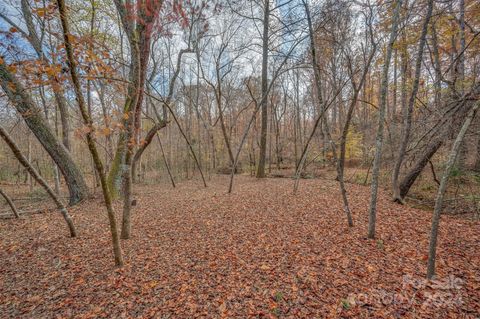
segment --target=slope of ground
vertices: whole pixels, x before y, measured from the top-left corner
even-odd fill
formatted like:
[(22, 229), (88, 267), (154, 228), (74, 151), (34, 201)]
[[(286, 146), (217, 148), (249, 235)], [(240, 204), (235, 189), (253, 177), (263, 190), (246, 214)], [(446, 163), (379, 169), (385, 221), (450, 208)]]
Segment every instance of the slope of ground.
[(356, 185), (348, 185), (355, 223), (353, 230), (347, 227), (337, 186), (333, 181), (315, 180), (302, 180), (298, 194), (292, 195), (293, 182), (289, 179), (272, 179), (260, 180), (244, 177), (238, 177), (234, 195), (226, 194), (227, 177), (216, 177), (206, 190), (194, 181), (182, 183), (175, 189), (164, 186), (140, 186), (135, 189), (137, 202), (133, 219), (133, 238), (123, 242), (126, 266), (120, 269), (114, 269), (106, 214), (99, 197), (72, 209), (72, 214), (80, 235), (76, 240), (68, 238), (66, 228), (59, 214), (52, 213), (32, 215), (18, 220), (0, 220), (0, 318), (99, 318), (103, 317), (128, 318), (244, 318), (248, 317), (287, 318), (477, 318), (480, 314), (480, 223), (446, 216), (442, 219), (437, 262), (438, 280), (428, 283), (424, 281), (431, 213), (393, 204), (382, 193), (379, 198), (377, 240), (366, 240), (369, 188)]

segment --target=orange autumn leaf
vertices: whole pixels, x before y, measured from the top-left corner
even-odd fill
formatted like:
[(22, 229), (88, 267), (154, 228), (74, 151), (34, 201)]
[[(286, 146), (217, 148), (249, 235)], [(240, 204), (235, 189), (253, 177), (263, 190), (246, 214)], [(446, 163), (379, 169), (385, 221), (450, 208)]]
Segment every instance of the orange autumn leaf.
[(44, 17), (46, 15), (46, 11), (44, 8), (40, 8), (33, 11), (40, 17)]

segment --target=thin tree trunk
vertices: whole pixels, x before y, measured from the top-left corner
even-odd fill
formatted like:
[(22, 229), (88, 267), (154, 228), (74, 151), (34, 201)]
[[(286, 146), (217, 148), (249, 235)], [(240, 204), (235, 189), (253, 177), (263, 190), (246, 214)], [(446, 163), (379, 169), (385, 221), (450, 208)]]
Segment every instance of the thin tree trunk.
[(162, 156), (163, 159), (171, 182), (172, 183), (172, 187), (174, 188), (176, 187), (175, 182), (173, 177), (166, 157), (165, 154), (161, 140), (158, 134), (157, 135), (157, 139), (161, 150)]
[[(376, 49), (376, 44), (373, 44), (367, 63), (364, 67), (362, 76), (360, 82), (357, 86), (353, 85), (354, 89), (352, 100), (349, 106), (346, 116), (345, 122), (340, 140), (340, 155), (336, 165), (337, 171), (337, 179), (338, 179), (344, 205), (344, 209), (347, 216), (348, 223), (351, 228), (353, 226), (353, 222), (348, 201), (347, 192), (345, 187), (344, 176), (344, 168), (346, 152), (346, 146), (348, 133), (355, 106), (357, 103), (359, 93), (364, 84), (372, 61), (375, 55)], [(354, 74), (352, 72), (352, 83)]]
[(165, 121), (161, 121), (163, 122), (157, 123), (149, 130), (149, 131), (144, 139), (143, 143), (142, 144), (137, 150), (133, 158), (132, 165), (132, 180), (134, 184), (136, 181), (136, 166), (137, 162), (139, 162), (141, 157), (143, 153), (151, 142), (160, 129), (164, 128), (167, 124)]
[[(457, 70), (459, 79), (459, 88), (461, 93), (464, 93), (466, 83), (465, 82), (465, 49), (466, 45), (465, 40), (465, 0), (459, 0), (459, 17), (458, 21), (459, 27), (459, 41), (460, 45), (459, 52), (459, 56), (457, 56), (457, 66), (455, 69)], [(459, 154), (457, 158), (458, 166), (460, 169), (464, 169), (466, 165), (468, 152), (468, 147), (467, 142), (468, 141), (464, 140), (461, 145)]]
[[(27, 147), (27, 160), (30, 164), (32, 161), (32, 148), (30, 134), (28, 134), (27, 141), (28, 146)], [(31, 175), (27, 173), (28, 175), (27, 179), (30, 193), (32, 193), (34, 188), (32, 176)]]
[(429, 0), (428, 2), (426, 15), (422, 29), (415, 66), (415, 72), (412, 91), (409, 100), (405, 115), (404, 121), (403, 136), (398, 153), (395, 163), (392, 177), (393, 199), (396, 202), (402, 203), (402, 200), (400, 196), (400, 191), (398, 185), (398, 180), (402, 163), (405, 157), (407, 146), (410, 138), (412, 123), (413, 110), (419, 86), (423, 54), (427, 35), (429, 22), (432, 15), (433, 5), (434, 0)]
[[(262, 77), (261, 81), (262, 91), (262, 95), (267, 95), (268, 79), (268, 60), (269, 28), (270, 6), (270, 0), (263, 0), (264, 4), (263, 29), (262, 52)], [(260, 108), (261, 106), (261, 128), (260, 143), (259, 160), (258, 164), (256, 178), (265, 178), (266, 151), (267, 141), (267, 137), (268, 115), (267, 98), (262, 98)]]
[(58, 167), (55, 163), (53, 166), (54, 179), (55, 183), (55, 194), (58, 196), (60, 196), (60, 180), (59, 176)]
[(384, 133), (384, 126), (385, 112), (387, 101), (388, 76), (393, 47), (397, 34), (397, 29), (399, 22), (400, 8), (403, 0), (397, 0), (394, 4), (395, 8), (393, 13), (391, 31), (386, 53), (385, 62), (383, 68), (378, 116), (378, 127), (376, 139), (375, 152), (372, 173), (371, 194), (371, 198), (369, 211), (369, 215), (368, 238), (375, 238), (376, 211), (378, 186), (378, 180), (381, 163), (381, 159)]
[(5, 200), (10, 207), (12, 211), (12, 212), (16, 218), (20, 218), (19, 213), (15, 206), (13, 202), (7, 194), (0, 188), (0, 194)]
[(439, 107), (441, 103), (442, 94), (441, 93), (441, 86), (442, 74), (440, 61), (440, 57), (438, 45), (436, 29), (435, 25), (433, 25), (432, 28), (432, 37), (433, 56), (434, 60), (435, 80), (434, 86), (435, 90), (435, 99), (434, 99), (436, 108), (437, 107)]
[(436, 249), (437, 245), (438, 231), (443, 205), (444, 198), (450, 174), (460, 150), (461, 145), (467, 131), (472, 121), (476, 114), (477, 110), (480, 105), (478, 101), (470, 111), (457, 136), (450, 152), (446, 165), (436, 197), (432, 221), (427, 269), (427, 278), (430, 279), (435, 275)]
[[(188, 146), (196, 165), (199, 170), (202, 180), (204, 187), (207, 187), (202, 168), (201, 167), (195, 152), (187, 136), (181, 126), (179, 121), (175, 114), (171, 108), (168, 104), (164, 103), (165, 108), (169, 111), (173, 118), (180, 132)], [(158, 92), (154, 86), (153, 89), (157, 92), (158, 94)], [(154, 99), (159, 100), (153, 96), (150, 96)]]
[(216, 97), (219, 115), (219, 120), (221, 125), (221, 129), (224, 140), (227, 150), (230, 162), (230, 165), (233, 165), (234, 161), (234, 158), (233, 153), (231, 147), (230, 140), (227, 133), (224, 118), (224, 116), (221, 103), (221, 97), (222, 99), (221, 92), (221, 85), (219, 82), (218, 87), (218, 92), (216, 92)]
[(76, 231), (72, 220), (65, 206), (56, 195), (55, 193), (41, 176), (22, 153), (7, 131), (0, 125), (0, 135), (11, 149), (17, 159), (26, 169), (37, 182), (39, 184), (40, 184), (56, 204), (68, 226), (70, 233), (71, 237), (76, 237)]
[(78, 106), (79, 106), (84, 124), (90, 129), (86, 135), (87, 141), (89, 149), (95, 164), (95, 167), (99, 176), (109, 219), (110, 228), (112, 239), (115, 263), (118, 267), (123, 265), (122, 251), (118, 234), (116, 218), (113, 208), (109, 189), (107, 184), (106, 177), (102, 163), (95, 144), (93, 132), (94, 129), (93, 122), (87, 111), (83, 95), (81, 91), (80, 83), (77, 75), (76, 64), (74, 59), (73, 48), (69, 40), (69, 28), (65, 11), (66, 11), (64, 0), (57, 0), (63, 32), (63, 37), (67, 55), (67, 59)]
[[(310, 10), (307, 2), (303, 1), (304, 6), (307, 19), (310, 37), (310, 47), (312, 63), (314, 70), (314, 74), (318, 101), (320, 105), (320, 110), (325, 125), (327, 125), (327, 119), (325, 115), (326, 108), (322, 98), (320, 70), (317, 59), (313, 27), (310, 14)], [(336, 150), (329, 131), (326, 126), (327, 137), (332, 147), (332, 151), (336, 164), (341, 192), (344, 203), (344, 207), (349, 227), (353, 227), (353, 221), (349, 207), (343, 177), (343, 160), (341, 164), (337, 160)], [(348, 116), (345, 126), (344, 131), (345, 138), (340, 142), (343, 143), (343, 150), (341, 147), (341, 154), (343, 152), (343, 159), (345, 156), (345, 146), (346, 136), (348, 132), (348, 124), (351, 118), (356, 100), (359, 91), (355, 87), (354, 97), (347, 116)], [(370, 58), (374, 58), (372, 54)], [(302, 160), (304, 161), (305, 155)]]
[[(141, 96), (143, 96), (143, 86), (142, 79), (140, 74), (142, 69), (140, 54), (141, 50), (140, 46), (145, 44), (140, 40), (143, 29), (138, 30), (126, 16), (129, 14), (121, 0), (115, 0), (114, 2), (122, 20), (130, 45), (130, 61), (129, 82), (127, 88), (127, 93), (123, 109), (123, 117), (122, 122), (124, 129), (120, 132), (115, 153), (107, 179), (108, 187), (113, 198), (119, 197), (122, 187), (123, 180), (123, 188), (125, 191), (125, 181), (123, 178), (130, 176), (124, 171), (132, 168), (127, 163), (127, 153), (133, 152), (134, 145), (131, 142), (135, 136), (136, 110)], [(126, 182), (127, 186), (132, 182)], [(140, 11), (134, 14), (139, 15)], [(132, 159), (129, 159), (130, 164)]]
[(125, 166), (123, 170), (123, 213), (121, 233), (121, 239), (129, 239), (131, 232), (131, 211), (132, 203), (131, 199), (132, 191), (132, 161), (133, 157), (131, 148), (126, 152), (125, 161)]

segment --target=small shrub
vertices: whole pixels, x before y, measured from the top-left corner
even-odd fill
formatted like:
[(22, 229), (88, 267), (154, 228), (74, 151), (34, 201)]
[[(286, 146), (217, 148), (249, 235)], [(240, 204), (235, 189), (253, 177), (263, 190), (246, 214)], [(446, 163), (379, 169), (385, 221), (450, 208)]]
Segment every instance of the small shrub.
[(349, 301), (347, 299), (343, 299), (341, 300), (341, 304), (343, 308), (343, 309), (347, 310), (350, 309), (351, 306)]

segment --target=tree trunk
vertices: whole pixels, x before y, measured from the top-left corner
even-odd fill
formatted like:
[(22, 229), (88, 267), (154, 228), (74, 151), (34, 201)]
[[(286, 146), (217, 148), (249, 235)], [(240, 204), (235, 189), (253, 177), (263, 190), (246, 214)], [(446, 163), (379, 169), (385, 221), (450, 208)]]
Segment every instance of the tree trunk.
[[(309, 7), (307, 2), (303, 0), (309, 30), (310, 40), (310, 47), (312, 63), (314, 70), (315, 83), (316, 85), (318, 102), (320, 106), (320, 113), (324, 115), (322, 117), (325, 125), (327, 125), (327, 119), (325, 115), (326, 111), (326, 106), (323, 101), (321, 89), (321, 83), (320, 70), (317, 59), (314, 37), (314, 32)], [(346, 194), (346, 190), (344, 186), (343, 173), (343, 161), (341, 164), (338, 160), (336, 164), (341, 192), (344, 203), (344, 207), (349, 227), (353, 227), (353, 221), (348, 204), (348, 200)], [(345, 155), (345, 148), (346, 136), (348, 131), (348, 127), (359, 90), (355, 89), (354, 98), (351, 103), (348, 113), (343, 134), (344, 138), (342, 139), (341, 144), (343, 143), (343, 148), (341, 147), (341, 154), (343, 150), (343, 160)], [(337, 160), (336, 149), (327, 127), (326, 126), (327, 137), (332, 147), (332, 150), (335, 160)]]
[(16, 218), (20, 218), (19, 213), (15, 206), (13, 202), (7, 194), (0, 188), (0, 194), (5, 200), (10, 207), (12, 211), (12, 212)]
[[(462, 93), (464, 93), (466, 83), (465, 82), (465, 50), (466, 46), (465, 37), (465, 0), (459, 0), (459, 17), (458, 21), (459, 27), (459, 41), (460, 45), (459, 52), (459, 56), (457, 56), (457, 67), (455, 68), (458, 72), (459, 90)], [(461, 145), (459, 153), (457, 157), (458, 167), (461, 169), (465, 169), (467, 163), (468, 149), (467, 140), (464, 140)]]
[(157, 138), (161, 151), (163, 160), (165, 165), (173, 188), (175, 188), (176, 187), (174, 179), (172, 174), (166, 157), (165, 154), (161, 140), (158, 134), (157, 133)]
[[(57, 78), (47, 73), (48, 80), (52, 83), (52, 88), (55, 100), (60, 113), (62, 132), (62, 142), (67, 150), (71, 150), (70, 135), (70, 122), (67, 103), (63, 94), (63, 90), (60, 85)], [(28, 35), (27, 39), (31, 44), (40, 59), (45, 60), (47, 59), (43, 52), (41, 40), (38, 36), (33, 20), (30, 7), (28, 0), (21, 0), (21, 6), (22, 14), (25, 20), (25, 24), (28, 31)]]
[(398, 185), (398, 180), (402, 163), (405, 157), (407, 146), (410, 138), (412, 123), (413, 110), (419, 86), (423, 54), (427, 35), (429, 22), (432, 15), (433, 5), (434, 0), (429, 0), (428, 3), (427, 12), (422, 29), (415, 66), (415, 72), (412, 91), (409, 100), (404, 119), (403, 136), (395, 163), (392, 178), (393, 200), (400, 203), (402, 202)]
[(166, 122), (162, 121), (163, 122), (157, 123), (150, 129), (141, 145), (137, 150), (133, 158), (132, 165), (132, 182), (135, 183), (136, 181), (136, 166), (140, 159), (143, 153), (146, 149), (151, 143), (158, 131), (166, 126)]
[(412, 167), (408, 173), (404, 176), (399, 186), (399, 194), (402, 201), (408, 193), (411, 187), (414, 183), (417, 177), (419, 176), (423, 169), (442, 145), (444, 140), (444, 136), (440, 137), (442, 138), (438, 138), (428, 145), (426, 150), (422, 154)]
[[(27, 161), (30, 163), (32, 163), (32, 145), (31, 141), (30, 134), (28, 134), (27, 141)], [(27, 174), (27, 182), (29, 186), (29, 192), (32, 193), (34, 189), (34, 185), (33, 180), (31, 174), (28, 174), (28, 171)]]
[(63, 38), (67, 55), (67, 60), (77, 101), (82, 117), (84, 124), (90, 129), (86, 135), (88, 147), (93, 159), (98, 175), (99, 175), (104, 199), (108, 214), (113, 246), (115, 263), (118, 266), (123, 266), (123, 261), (122, 252), (117, 229), (117, 224), (115, 216), (103, 166), (95, 144), (93, 132), (94, 129), (92, 120), (88, 113), (85, 103), (77, 73), (75, 60), (74, 59), (73, 48), (69, 40), (69, 28), (66, 14), (66, 10), (64, 0), (57, 0), (63, 32)]
[(22, 153), (16, 144), (5, 129), (0, 125), (0, 135), (4, 140), (10, 148), (19, 162), (24, 166), (31, 175), (45, 190), (55, 203), (60, 211), (63, 217), (66, 222), (70, 232), (71, 237), (76, 237), (76, 231), (72, 220), (65, 206), (56, 195), (55, 193)]
[[(261, 78), (262, 95), (264, 96), (268, 94), (267, 90), (268, 84), (268, 62), (269, 28), (270, 6), (270, 0), (264, 0), (264, 6), (263, 29), (262, 52), (262, 80)], [(261, 129), (260, 142), (259, 159), (256, 177), (259, 178), (264, 178), (265, 176), (266, 153), (267, 139), (268, 113), (267, 102), (268, 104), (267, 98), (262, 97), (261, 104)]]
[(477, 172), (480, 172), (480, 138), (477, 138), (477, 142), (476, 157), (474, 166), (474, 170)]
[(480, 105), (478, 101), (470, 111), (463, 124), (459, 132), (451, 149), (446, 165), (441, 181), (437, 194), (434, 209), (432, 220), (432, 225), (430, 239), (428, 260), (427, 269), (427, 278), (431, 279), (435, 274), (436, 249), (437, 245), (438, 230), (442, 211), (445, 192), (450, 174), (460, 150), (462, 142), (469, 127)]
[[(230, 164), (230, 166), (233, 166), (235, 160), (233, 154), (229, 138), (226, 129), (222, 107), (221, 100), (222, 99), (221, 92), (221, 83), (218, 83), (218, 85), (217, 92), (215, 92), (217, 103), (216, 102), (218, 109), (219, 115), (219, 119), (221, 126), (222, 133), (227, 150), (229, 158)], [(220, 81), (220, 79), (218, 76), (219, 80), (217, 81)], [(217, 72), (218, 74), (218, 69)]]
[(386, 53), (385, 62), (383, 68), (378, 116), (378, 127), (375, 146), (375, 155), (373, 164), (371, 190), (371, 198), (369, 211), (369, 215), (368, 238), (375, 238), (376, 210), (378, 187), (378, 180), (381, 164), (381, 160), (383, 141), (385, 112), (387, 101), (388, 77), (389, 69), (392, 53), (393, 45), (397, 35), (397, 29), (399, 22), (399, 16), (402, 0), (397, 0), (394, 4), (395, 8), (393, 13), (391, 31)]
[(132, 189), (132, 161), (133, 157), (130, 150), (126, 152), (125, 163), (125, 168), (123, 171), (123, 179), (124, 183), (123, 196), (123, 215), (122, 220), (121, 239), (129, 239), (131, 234), (131, 211), (132, 203), (131, 199)]
[(364, 84), (372, 61), (375, 55), (376, 51), (376, 44), (373, 44), (368, 60), (363, 70), (362, 76), (360, 82), (358, 86), (354, 85), (353, 81), (354, 73), (351, 74), (352, 78), (352, 83), (354, 88), (352, 100), (350, 103), (346, 116), (345, 122), (340, 140), (340, 155), (336, 165), (337, 171), (337, 179), (338, 179), (344, 205), (344, 209), (347, 216), (347, 220), (350, 227), (354, 226), (353, 225), (353, 220), (352, 219), (348, 201), (347, 192), (345, 187), (344, 176), (344, 169), (346, 150), (347, 137), (351, 122), (355, 105), (356, 105), (359, 93)]
[(88, 189), (81, 172), (77, 166), (66, 148), (56, 137), (50, 129), (47, 123), (41, 114), (41, 112), (35, 104), (23, 86), (14, 75), (8, 71), (5, 64), (0, 64), (0, 81), (3, 89), (18, 111), (24, 119), (27, 125), (35, 135), (44, 148), (58, 166), (62, 173), (66, 181), (70, 196), (69, 204), (72, 205), (76, 204), (87, 197), (88, 193)]

